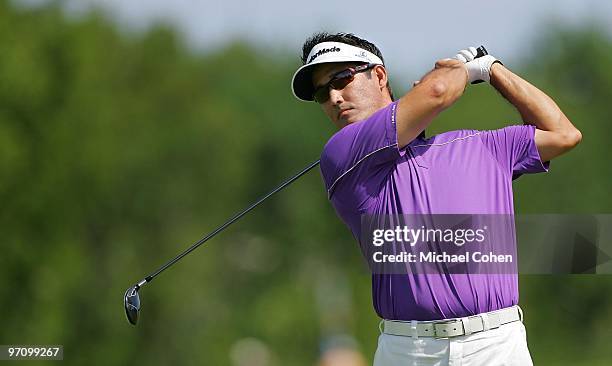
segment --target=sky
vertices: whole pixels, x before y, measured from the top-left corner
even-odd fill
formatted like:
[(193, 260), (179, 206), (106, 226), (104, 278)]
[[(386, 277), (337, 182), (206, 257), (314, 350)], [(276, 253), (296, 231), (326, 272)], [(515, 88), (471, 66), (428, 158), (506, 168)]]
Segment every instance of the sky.
[[(320, 30), (350, 32), (374, 42), (382, 51), (389, 70), (405, 76), (420, 76), (429, 70), (437, 59), (454, 56), (457, 51), (471, 45), (485, 45), (491, 54), (501, 59), (509, 66), (528, 56), (535, 37), (555, 22), (576, 26), (580, 24), (598, 22), (605, 25), (606, 31), (612, 35), (612, 1), (600, 0), (532, 0), (496, 1), (492, 0), (454, 1), (383, 1), (361, 0), (347, 1), (313, 0), (309, 1), (273, 0), (263, 1), (207, 0), (62, 0), (68, 13), (77, 17), (93, 7), (102, 8), (123, 30), (136, 32), (148, 29), (151, 24), (161, 21), (174, 25), (182, 34), (186, 42), (198, 50), (207, 51), (221, 47), (228, 41), (239, 38), (248, 40), (262, 49), (285, 51), (296, 56), (297, 62), (302, 43), (311, 34)], [(27, 4), (43, 3), (50, 0), (14, 0), (18, 3)]]

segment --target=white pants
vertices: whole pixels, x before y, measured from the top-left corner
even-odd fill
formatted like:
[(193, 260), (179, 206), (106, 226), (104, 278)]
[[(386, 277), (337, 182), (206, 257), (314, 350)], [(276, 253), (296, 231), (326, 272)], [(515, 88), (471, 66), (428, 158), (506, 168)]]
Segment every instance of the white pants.
[(470, 335), (439, 339), (428, 337), (413, 338), (411, 337), (391, 335), (383, 333), (379, 336), (378, 345), (374, 360), (374, 366), (418, 366), (432, 365), (441, 366), (445, 365), (452, 366), (499, 366), (504, 365), (529, 366), (533, 365), (527, 346), (525, 327), (521, 321), (515, 321), (490, 330), (476, 333)]

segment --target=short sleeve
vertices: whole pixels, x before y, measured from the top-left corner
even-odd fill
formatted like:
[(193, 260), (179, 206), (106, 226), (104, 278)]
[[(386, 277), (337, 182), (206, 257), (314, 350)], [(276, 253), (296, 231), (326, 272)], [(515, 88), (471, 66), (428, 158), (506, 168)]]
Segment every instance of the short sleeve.
[(547, 172), (549, 168), (549, 162), (542, 162), (535, 141), (535, 126), (529, 125), (515, 125), (496, 130), (488, 131), (484, 131), (480, 134), (481, 140), (505, 172), (512, 176), (512, 179), (516, 179), (523, 174)]
[(321, 170), (326, 186), (327, 191), (330, 198), (340, 184), (347, 186), (355, 193), (369, 180), (375, 179), (380, 171), (391, 166), (394, 161), (406, 152), (398, 148), (397, 135), (395, 120), (397, 101), (375, 112), (365, 120), (350, 124), (339, 131), (328, 141), (321, 155)]

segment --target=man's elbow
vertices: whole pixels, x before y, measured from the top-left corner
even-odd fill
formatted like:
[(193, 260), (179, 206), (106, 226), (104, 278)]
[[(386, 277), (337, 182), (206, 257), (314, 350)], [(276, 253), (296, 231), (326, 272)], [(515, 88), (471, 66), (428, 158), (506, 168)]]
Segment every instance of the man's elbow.
[(582, 139), (582, 133), (570, 123), (571, 128), (567, 129), (562, 135), (562, 144), (565, 149), (568, 150), (572, 149), (580, 143)]

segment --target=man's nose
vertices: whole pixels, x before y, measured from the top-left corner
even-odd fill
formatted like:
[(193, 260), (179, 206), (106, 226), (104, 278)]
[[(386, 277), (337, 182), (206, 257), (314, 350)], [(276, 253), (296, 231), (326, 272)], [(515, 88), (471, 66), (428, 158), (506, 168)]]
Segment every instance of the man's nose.
[(342, 91), (331, 88), (329, 88), (329, 90), (330, 102), (333, 104), (331, 105), (339, 104), (343, 102)]

